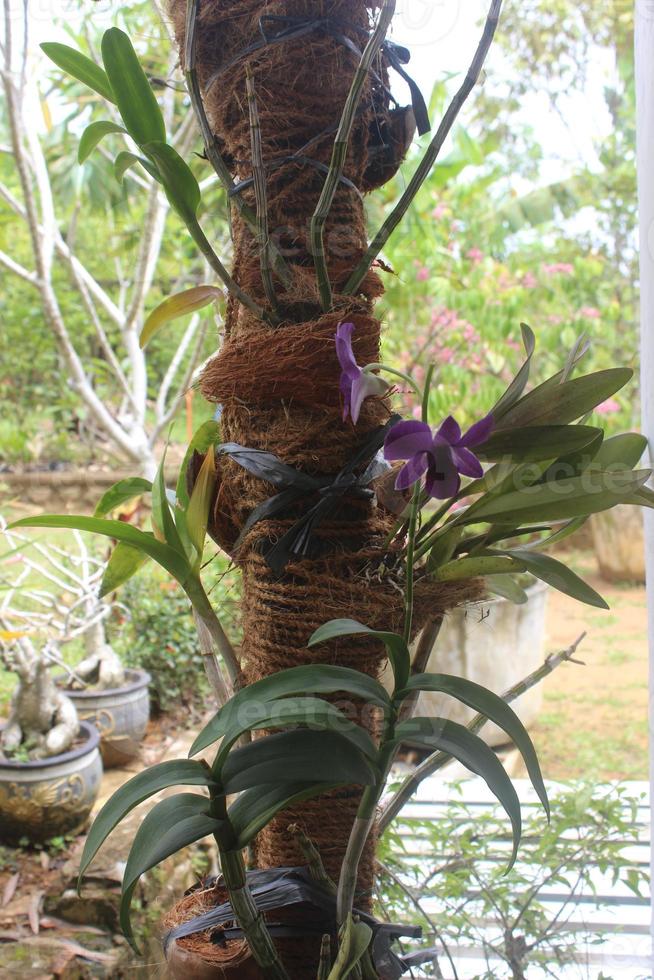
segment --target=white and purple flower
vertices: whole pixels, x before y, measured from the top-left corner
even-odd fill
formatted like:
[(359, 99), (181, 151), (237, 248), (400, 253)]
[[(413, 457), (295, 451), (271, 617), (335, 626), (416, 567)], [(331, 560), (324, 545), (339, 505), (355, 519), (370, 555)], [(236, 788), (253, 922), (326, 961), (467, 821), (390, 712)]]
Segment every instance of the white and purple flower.
[(338, 359), (342, 370), (340, 381), (340, 389), (343, 396), (343, 419), (351, 418), (353, 425), (357, 423), (363, 401), (369, 396), (380, 396), (386, 393), (389, 387), (388, 383), (378, 376), (359, 366), (356, 361), (352, 347), (352, 335), (355, 329), (355, 325), (349, 321), (338, 325), (335, 341)]
[(390, 431), (385, 441), (384, 454), (387, 461), (407, 460), (405, 464), (399, 471), (395, 484), (396, 490), (406, 490), (425, 476), (425, 488), (430, 497), (443, 500), (455, 497), (461, 487), (461, 475), (476, 478), (483, 476), (483, 468), (471, 449), (486, 442), (491, 433), (494, 422), (492, 415), (488, 415), (463, 434), (459, 425), (453, 417), (449, 415), (434, 434), (426, 422), (408, 420), (399, 422)]

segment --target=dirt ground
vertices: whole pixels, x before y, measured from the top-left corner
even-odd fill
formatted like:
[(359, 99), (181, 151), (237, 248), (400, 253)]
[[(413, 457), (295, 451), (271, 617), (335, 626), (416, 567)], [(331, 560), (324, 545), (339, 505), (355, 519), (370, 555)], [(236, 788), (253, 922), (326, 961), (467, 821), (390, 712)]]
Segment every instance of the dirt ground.
[(599, 578), (592, 554), (583, 552), (557, 556), (567, 562), (604, 596), (612, 609), (605, 611), (586, 606), (553, 591), (549, 601), (547, 650), (552, 651), (567, 648), (584, 630), (587, 634), (576, 655), (586, 666), (564, 664), (547, 679), (544, 686), (545, 699), (542, 714), (532, 732), (546, 779), (585, 777), (604, 779), (646, 779), (648, 775), (648, 663), (646, 594), (643, 586), (612, 585)]

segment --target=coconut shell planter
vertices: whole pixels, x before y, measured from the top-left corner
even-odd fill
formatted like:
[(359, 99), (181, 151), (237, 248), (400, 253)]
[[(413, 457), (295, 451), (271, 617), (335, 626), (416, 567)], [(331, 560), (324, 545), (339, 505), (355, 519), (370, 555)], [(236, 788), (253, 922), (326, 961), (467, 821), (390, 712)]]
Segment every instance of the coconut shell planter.
[(93, 726), (81, 721), (79, 735), (73, 747), (60, 755), (34, 761), (18, 762), (5, 759), (0, 761), (0, 839), (3, 843), (16, 844), (26, 839), (33, 843), (41, 843), (57, 836), (81, 832), (85, 827), (99, 792), (103, 769), (99, 746), (99, 735)]
[[(437, 767), (454, 758), (486, 781), (506, 813), (513, 841), (508, 867), (516, 860), (521, 834), (521, 803), (502, 764), (476, 731), (490, 720), (516, 745), (544, 811), (550, 803), (529, 732), (505, 698), (464, 677), (430, 671), (428, 659), (449, 613), (488, 594), (523, 596), (514, 579), (527, 573), (592, 606), (604, 607), (601, 596), (545, 550), (593, 513), (629, 500), (650, 507), (649, 472), (635, 470), (645, 447), (643, 438), (633, 433), (611, 439), (584, 419), (631, 379), (631, 370), (618, 368), (577, 376), (588, 345), (576, 342), (556, 375), (529, 388), (536, 334), (523, 323), (524, 360), (482, 418), (473, 418), (452, 391), (452, 414), (437, 417), (432, 364), (421, 381), (380, 362), (381, 326), (374, 307), (383, 290), (377, 258), (434, 164), (460, 109), (478, 79), (497, 27), (502, 0), (492, 0), (483, 35), (461, 89), (429, 143), (424, 161), (379, 233), (368, 243), (362, 193), (387, 181), (400, 164), (414, 119), (421, 134), (430, 127), (423, 101), (406, 72), (408, 53), (386, 39), (395, 7), (393, 0), (286, 0), (169, 0), (168, 7), (206, 153), (191, 162), (205, 177), (212, 164), (232, 200), (233, 274), (229, 275), (202, 228), (206, 215), (198, 178), (169, 142), (157, 97), (127, 35), (113, 27), (102, 36), (102, 69), (65, 45), (44, 45), (53, 61), (113, 103), (142, 157), (122, 153), (118, 169), (137, 164), (159, 182), (216, 277), (229, 291), (221, 349), (205, 366), (199, 388), (219, 409), (191, 440), (173, 496), (166, 490), (163, 464), (153, 481), (125, 480), (108, 492), (114, 500), (150, 494), (153, 532), (97, 516), (26, 518), (22, 525), (81, 528), (117, 541), (106, 576), (115, 585), (153, 559), (182, 586), (193, 608), (199, 643), (217, 707), (184, 759), (166, 761), (135, 776), (108, 800), (90, 829), (81, 861), (82, 876), (109, 834), (134, 807), (163, 790), (171, 791), (144, 816), (131, 846), (122, 883), (121, 924), (131, 942), (130, 904), (140, 877), (177, 851), (210, 836), (219, 850), (221, 877), (186, 895), (166, 918), (165, 950), (178, 977), (270, 977), (276, 980), (339, 980), (357, 975), (394, 980), (434, 956), (433, 948), (401, 955), (397, 939), (418, 940), (419, 929), (378, 920), (373, 901), (378, 834), (388, 813), (416, 789), (411, 777), (387, 800), (388, 775), (403, 744), (418, 745)], [(242, 574), (242, 646), (237, 653), (225, 632), (204, 578), (211, 538)], [(144, 342), (171, 319), (215, 302), (223, 288), (208, 283), (167, 299), (146, 319)], [(475, 728), (417, 711), (421, 693), (445, 694), (476, 712)], [(391, 68), (409, 82), (413, 111), (396, 115), (388, 82)], [(405, 418), (392, 412), (397, 376), (414, 398)], [(106, 123), (97, 124), (83, 140), (90, 151), (105, 134)], [(546, 664), (515, 687), (521, 693), (555, 666)], [(391, 669), (390, 694), (377, 679), (387, 663)]]

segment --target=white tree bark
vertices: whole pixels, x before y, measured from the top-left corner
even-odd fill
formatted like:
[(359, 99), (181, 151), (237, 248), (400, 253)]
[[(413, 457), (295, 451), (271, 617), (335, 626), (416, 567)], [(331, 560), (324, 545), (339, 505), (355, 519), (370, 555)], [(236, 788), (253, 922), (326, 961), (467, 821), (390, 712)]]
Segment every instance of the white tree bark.
[[(28, 50), (27, 9), (30, 0), (4, 0), (4, 35), (1, 46), (0, 77), (4, 91), (11, 146), (4, 148), (13, 159), (20, 188), (20, 198), (0, 183), (0, 198), (24, 224), (30, 236), (34, 267), (28, 268), (6, 253), (0, 251), (0, 267), (33, 287), (38, 294), (46, 323), (63, 357), (71, 383), (91, 415), (94, 423), (109, 441), (111, 448), (137, 466), (142, 474), (151, 478), (156, 470), (155, 443), (176, 412), (201, 356), (201, 343), (191, 343), (195, 337), (204, 335), (193, 320), (159, 394), (153, 401), (153, 413), (149, 413), (147, 356), (138, 345), (147, 297), (155, 278), (169, 207), (157, 184), (148, 177), (138, 177), (148, 201), (140, 239), (140, 248), (135, 267), (123, 273), (114, 297), (97, 281), (74, 250), (74, 243), (64, 241), (41, 140), (41, 112), (32, 52)], [(98, 397), (91, 374), (66, 322), (53, 274), (57, 262), (67, 268), (72, 287), (76, 289), (103, 352), (107, 367), (115, 382), (115, 394), (110, 402)], [(181, 153), (188, 153), (196, 136), (191, 112), (171, 138)], [(166, 88), (162, 97), (162, 107), (169, 131), (174, 121), (174, 89)], [(114, 343), (108, 339), (117, 331), (107, 331), (105, 323), (118, 326), (118, 338)], [(173, 72), (175, 64), (171, 61), (168, 74)]]
[[(641, 361), (643, 424), (643, 432), (649, 438), (650, 458), (654, 463), (654, 0), (636, 0), (635, 36), (636, 42), (637, 127), (640, 222), (641, 337)], [(647, 565), (650, 655), (650, 788), (654, 789), (654, 511), (646, 510), (646, 555)], [(652, 936), (654, 945), (654, 915), (652, 921)], [(654, 856), (652, 866), (654, 881)]]

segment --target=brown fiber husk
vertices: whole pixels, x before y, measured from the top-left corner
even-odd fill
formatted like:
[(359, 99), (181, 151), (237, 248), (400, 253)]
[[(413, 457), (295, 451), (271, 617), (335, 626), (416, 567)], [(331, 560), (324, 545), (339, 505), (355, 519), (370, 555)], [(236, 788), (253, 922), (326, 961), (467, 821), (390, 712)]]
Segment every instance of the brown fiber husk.
[[(331, 312), (321, 314), (309, 238), (310, 221), (324, 183), (324, 174), (299, 160), (275, 166), (284, 157), (299, 151), (326, 166), (330, 162), (333, 139), (358, 61), (345, 45), (322, 30), (244, 55), (245, 49), (261, 39), (261, 16), (332, 18), (341, 33), (362, 48), (378, 0), (200, 0), (197, 63), (208, 117), (219, 145), (236, 181), (252, 176), (251, 140), (245, 82), (250, 70), (260, 118), (263, 159), (267, 167), (268, 223), (271, 237), (290, 265), (290, 283), (277, 286), (279, 326), (268, 326), (232, 298), (228, 305), (223, 349), (206, 368), (200, 387), (208, 399), (222, 404), (222, 440), (273, 452), (284, 462), (316, 476), (335, 476), (390, 413), (387, 399), (367, 399), (356, 427), (342, 418), (334, 337), (339, 321), (355, 322), (354, 347), (360, 364), (379, 360), (380, 325), (374, 314), (374, 302), (383, 290), (377, 274), (369, 272), (356, 297), (342, 295), (343, 286), (365, 250), (367, 240), (361, 192), (391, 176), (397, 163), (375, 156), (380, 132), (396, 127), (397, 145), (406, 145), (408, 120), (389, 109), (385, 59), (380, 56), (366, 84), (349, 143), (343, 174), (354, 187), (339, 184), (325, 229), (325, 252), (334, 294)], [(262, 548), (285, 532), (296, 515), (256, 524), (235, 554), (234, 544), (251, 511), (277, 491), (223, 456), (209, 530), (243, 572), (243, 625), (242, 670), (246, 684), (298, 663), (327, 663), (351, 666), (377, 677), (386, 655), (381, 644), (348, 640), (308, 649), (307, 642), (315, 628), (332, 618), (356, 618), (373, 627), (392, 630), (402, 626), (402, 583), (378, 574), (386, 536), (396, 518), (369, 500), (344, 499), (338, 512), (316, 532), (319, 557), (291, 562), (282, 576), (275, 576), (264, 562)], [(302, 863), (288, 824), (299, 823), (319, 849), (330, 874), (337, 878), (361, 792), (358, 788), (346, 788), (281, 815), (259, 835), (254, 851), (260, 868)], [(234, 245), (233, 276), (242, 287), (267, 309), (257, 246), (253, 235), (234, 208), (232, 216)], [(414, 627), (478, 593), (475, 585), (418, 585)], [(284, 958), (291, 980), (315, 980), (320, 942), (284, 942)], [(362, 860), (357, 904), (370, 909), (375, 847), (372, 839)], [(183, 51), (186, 0), (168, 0), (178, 40)], [(360, 717), (374, 735), (377, 726), (375, 716)], [(243, 197), (253, 209), (256, 201), (250, 188)], [(228, 69), (207, 89), (220, 67)]]

